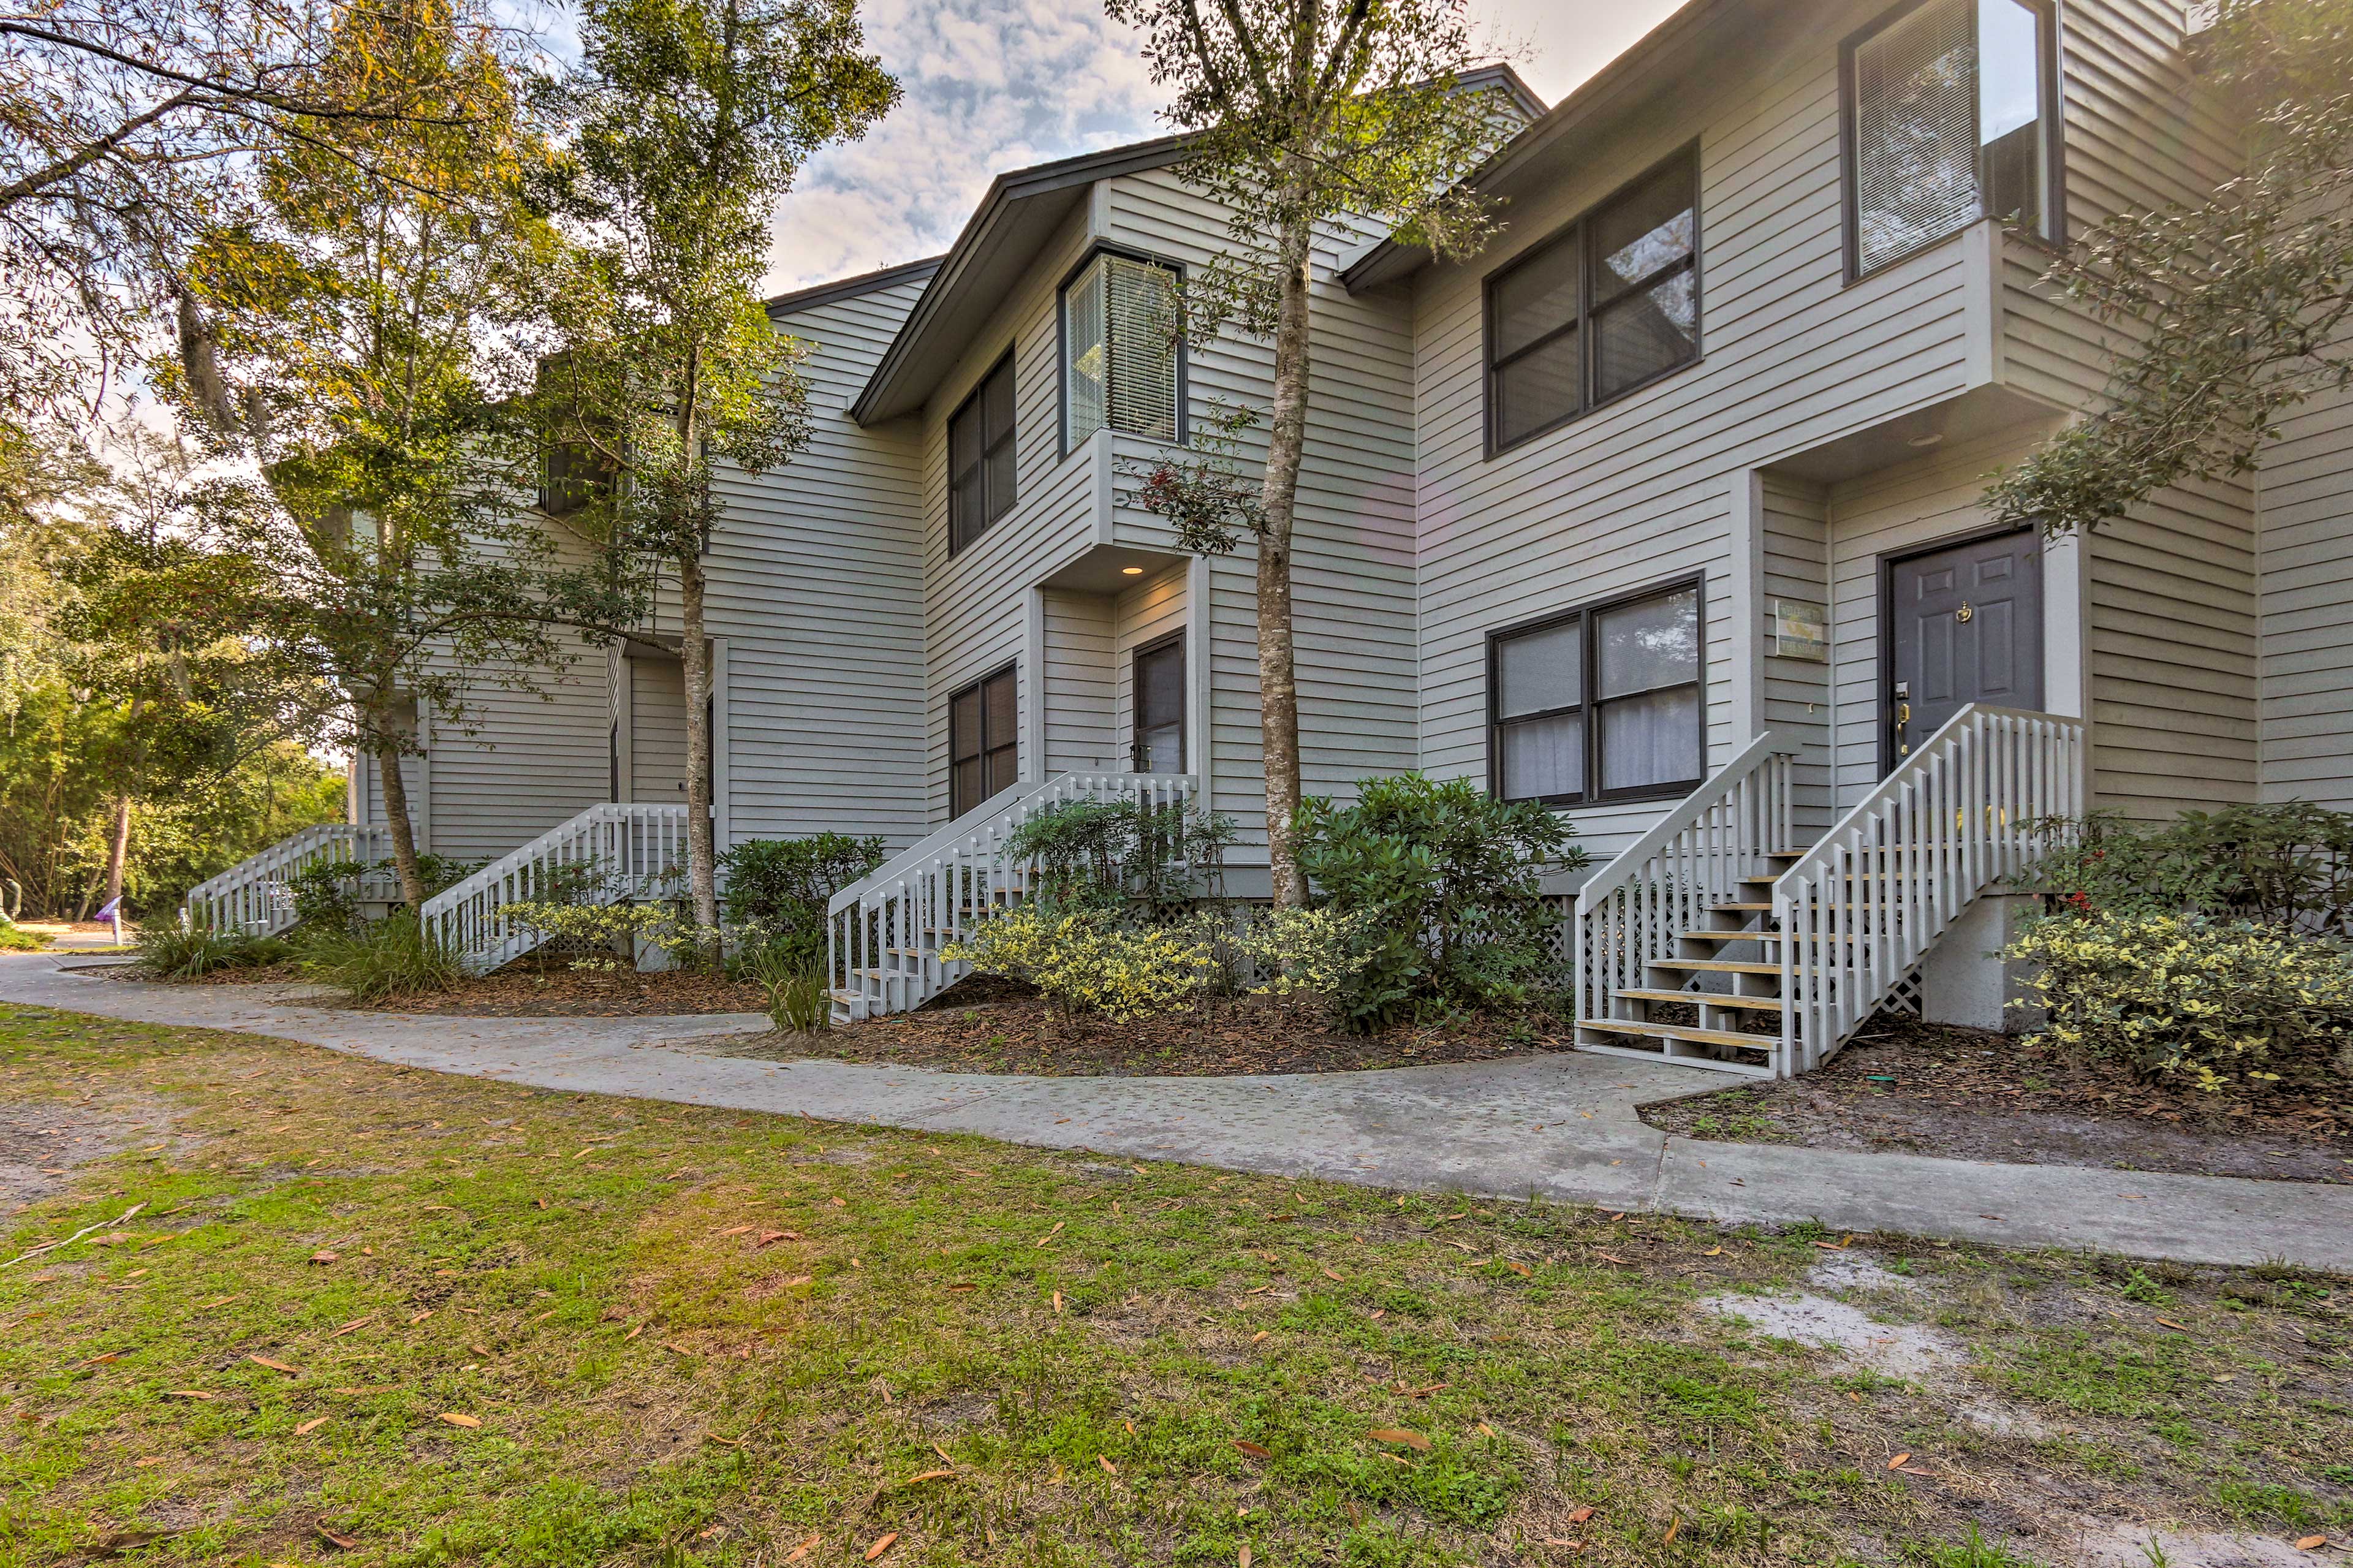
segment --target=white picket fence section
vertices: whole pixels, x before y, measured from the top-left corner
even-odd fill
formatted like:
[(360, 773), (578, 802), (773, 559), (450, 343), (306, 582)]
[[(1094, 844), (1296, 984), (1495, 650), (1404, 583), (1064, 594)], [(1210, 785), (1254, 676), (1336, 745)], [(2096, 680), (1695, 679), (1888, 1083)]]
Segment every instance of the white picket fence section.
[(836, 1022), (848, 1023), (913, 1009), (968, 971), (968, 965), (941, 960), (937, 951), (966, 932), (987, 912), (1019, 902), (1030, 891), (1031, 867), (1008, 858), (1004, 847), (1016, 830), (1045, 809), (1082, 801), (1134, 801), (1155, 807), (1190, 803), (1199, 785), (1191, 775), (1140, 773), (1062, 773), (1010, 787), (908, 848), (830, 899), (828, 913), (828, 973)]
[[(427, 900), (420, 913), (427, 931), (452, 950), (470, 973), (488, 973), (537, 947), (539, 937), (497, 912), (505, 905), (539, 900), (560, 889), (578, 902), (608, 903), (675, 897), (681, 892), (687, 857), (688, 807), (675, 805), (604, 803), (589, 808)], [(587, 879), (585, 887), (564, 887), (576, 876)]]
[[(389, 828), (329, 823), (303, 829), (190, 889), (184, 901), (180, 916), (184, 927), (197, 925), (255, 935), (272, 935), (290, 928), (295, 920), (290, 883), (296, 875), (321, 862), (355, 862), (368, 867), (389, 859), (393, 854)], [(363, 899), (397, 900), (397, 879), (388, 868), (364, 875), (361, 892)]]
[(2049, 822), (2079, 817), (2086, 807), (2086, 739), (2081, 719), (1972, 704), (1957, 713), (1779, 877), (1771, 889), (1784, 1001), (1778, 1070), (1785, 1075), (1816, 1068), (1846, 1042), (1885, 1000), (1968, 905), (1988, 889), (2014, 878), (2048, 847)]
[[(1608, 1020), (1642, 1016), (1630, 994), (1652, 984), (1651, 967), (1677, 955), (1683, 933), (1706, 925), (1713, 910), (1740, 901), (1742, 882), (1774, 869), (1773, 859), (1797, 854), (1792, 785), (1797, 750), (1767, 731), (1581, 887), (1574, 913), (1570, 977), (1576, 991), (1579, 1042), (1590, 1048), (1624, 1054)], [(1683, 1054), (1671, 1039), (1662, 1049), (1671, 1058)]]

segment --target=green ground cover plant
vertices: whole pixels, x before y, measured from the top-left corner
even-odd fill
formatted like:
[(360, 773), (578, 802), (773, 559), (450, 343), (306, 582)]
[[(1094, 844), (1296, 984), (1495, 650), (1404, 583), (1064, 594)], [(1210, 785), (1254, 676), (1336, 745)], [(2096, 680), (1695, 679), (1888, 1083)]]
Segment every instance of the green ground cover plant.
[[(1867, 1258), (1871, 1246), (1806, 1226), (1774, 1236), (1635, 1215), (1403, 1194), (440, 1077), (282, 1042), (0, 1006), (0, 1111), (10, 1137), (53, 1129), (57, 1175), (29, 1179), (0, 1239), (0, 1562), (297, 1564), (1093, 1564), (1489, 1563), (1681, 1565), (2006, 1562), (1993, 1524), (1978, 1556), (1968, 1529), (2052, 1496), (2117, 1517), (2184, 1517), (2282, 1534), (2348, 1526), (2347, 1286), (2295, 1272), (2154, 1268), (2172, 1300), (2155, 1309), (2128, 1297), (2123, 1264), (1888, 1241), (1876, 1256), (1919, 1289), (1853, 1295), (1890, 1320), (1936, 1322), (1968, 1346), (1966, 1383), (1941, 1390), (1849, 1372), (1820, 1353), (1696, 1310), (1704, 1298), (1787, 1287), (1820, 1258)], [(2034, 1431), (1971, 1426), (1961, 1405), (1999, 1394), (2033, 1415)]]

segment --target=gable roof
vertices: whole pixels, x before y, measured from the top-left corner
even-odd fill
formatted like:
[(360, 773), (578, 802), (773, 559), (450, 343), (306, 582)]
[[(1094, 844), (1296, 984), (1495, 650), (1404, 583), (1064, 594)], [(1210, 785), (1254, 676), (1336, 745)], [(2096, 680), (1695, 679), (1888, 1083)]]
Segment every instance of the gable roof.
[[(1689, 0), (1510, 142), (1465, 183), (1471, 189), (1506, 200), (1535, 194), (1570, 174), (1586, 148), (1586, 138), (1613, 124), (1635, 108), (1677, 89), (1694, 64), (1720, 55), (1741, 29), (1765, 20), (1772, 0)], [(1409, 278), (1432, 260), (1428, 248), (1385, 238), (1345, 268), (1340, 280), (1352, 292)]]
[[(1173, 165), (1185, 155), (1190, 138), (1178, 133), (997, 175), (949, 251), (849, 412), (860, 424), (872, 424), (914, 412), (970, 347), (994, 305), (1008, 297), (1040, 251), (1098, 181)], [(1532, 117), (1544, 113), (1544, 104), (1508, 65), (1498, 64), (1462, 73), (1461, 82), (1473, 87), (1500, 86)]]
[(936, 270), (944, 258), (936, 256), (895, 265), (779, 294), (764, 302), (770, 318), (786, 315), (890, 287), (904, 281), (927, 278)]

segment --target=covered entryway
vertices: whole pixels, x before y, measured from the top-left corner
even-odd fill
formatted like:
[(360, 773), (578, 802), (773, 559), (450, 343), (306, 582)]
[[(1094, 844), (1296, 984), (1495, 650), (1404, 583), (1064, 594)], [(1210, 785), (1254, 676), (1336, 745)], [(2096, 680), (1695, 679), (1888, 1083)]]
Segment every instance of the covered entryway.
[(1889, 559), (1885, 564), (1886, 674), (1882, 773), (1891, 771), (1965, 705), (1974, 703), (2040, 710), (2044, 701), (2044, 622), (2042, 595), (2042, 542), (2038, 531), (2011, 531)]

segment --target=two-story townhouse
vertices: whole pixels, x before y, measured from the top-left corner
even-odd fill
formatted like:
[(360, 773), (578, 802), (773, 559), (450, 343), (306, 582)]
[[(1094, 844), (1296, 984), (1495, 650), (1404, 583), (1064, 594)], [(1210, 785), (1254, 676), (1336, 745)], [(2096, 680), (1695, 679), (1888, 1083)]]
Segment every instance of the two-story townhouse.
[[(2196, 197), (2230, 166), (2230, 134), (2199, 106), (2182, 8), (2155, 0), (1694, 0), (1503, 150), (1476, 182), (1505, 205), (1500, 240), (1472, 262), (1448, 266), (1375, 235), (1335, 232), (1316, 258), (1318, 345), (1297, 572), (1303, 752), (1311, 792), (1416, 765), (1556, 806), (1597, 858), (1573, 945), (1588, 1041), (1789, 1071), (1816, 1058), (1890, 993), (1962, 986), (1990, 943), (1982, 914), (2031, 814), (2099, 805), (2148, 816), (2242, 800), (2353, 797), (2346, 405), (2308, 407), (2253, 482), (2171, 492), (2083, 541), (1991, 527), (1983, 485), (2096, 398), (2110, 345), (2037, 282), (2048, 247), (2116, 208)], [(1177, 345), (1159, 329), (1168, 288), (1223, 245), (1226, 216), (1175, 177), (1181, 144), (1162, 140), (1000, 177), (944, 258), (779, 300), (779, 326), (812, 342), (818, 439), (789, 468), (738, 485), (713, 545), (723, 838), (838, 827), (915, 842), (892, 873), (987, 850), (980, 805), (1066, 773), (1170, 776), (1254, 832), (1260, 807), (1253, 589), (1247, 558), (1190, 557), (1134, 499), (1136, 477), (1214, 399), (1263, 404), (1268, 356), (1247, 340)], [(877, 955), (853, 1013), (910, 1005), (946, 976), (919, 947)], [(598, 752), (631, 759), (663, 698), (616, 678)], [(608, 769), (611, 799), (659, 795), (674, 769), (651, 747), (643, 774)], [(1969, 734), (1938, 731), (1968, 705), (2050, 716)], [(1727, 1037), (1743, 1018), (1796, 1012), (1776, 1047)]]

